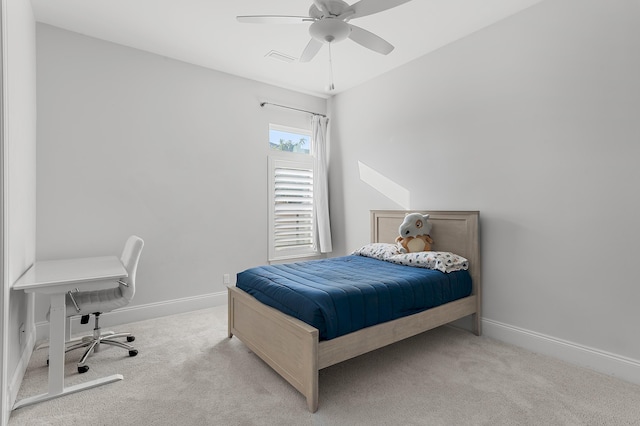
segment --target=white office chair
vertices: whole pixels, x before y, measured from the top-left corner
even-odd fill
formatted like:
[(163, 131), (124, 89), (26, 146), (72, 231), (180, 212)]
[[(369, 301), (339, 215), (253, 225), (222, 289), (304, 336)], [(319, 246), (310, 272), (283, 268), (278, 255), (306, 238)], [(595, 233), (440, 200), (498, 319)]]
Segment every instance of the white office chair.
[(134, 235), (128, 238), (121, 256), (121, 260), (128, 273), (128, 277), (118, 280), (118, 287), (92, 291), (68, 292), (66, 299), (66, 307), (67, 317), (82, 316), (81, 323), (86, 324), (93, 313), (95, 317), (95, 326), (92, 335), (70, 341), (64, 352), (87, 347), (77, 366), (79, 374), (90, 370), (86, 364), (87, 358), (95, 352), (99, 352), (101, 343), (127, 349), (130, 356), (136, 356), (139, 352), (132, 345), (114, 339), (126, 338), (127, 342), (132, 342), (136, 338), (127, 332), (118, 333), (108, 332), (102, 333), (99, 324), (99, 317), (102, 313), (109, 312), (126, 305), (132, 300), (135, 290), (136, 273), (140, 256), (144, 243), (142, 239)]

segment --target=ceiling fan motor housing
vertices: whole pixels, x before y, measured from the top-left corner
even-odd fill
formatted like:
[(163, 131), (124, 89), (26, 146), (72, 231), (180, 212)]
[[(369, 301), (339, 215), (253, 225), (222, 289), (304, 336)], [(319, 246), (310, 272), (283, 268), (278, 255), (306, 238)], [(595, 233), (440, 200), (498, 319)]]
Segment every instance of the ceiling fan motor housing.
[(346, 39), (349, 35), (351, 31), (350, 25), (342, 20), (334, 18), (325, 18), (312, 23), (309, 29), (309, 34), (315, 39), (327, 43), (338, 42)]

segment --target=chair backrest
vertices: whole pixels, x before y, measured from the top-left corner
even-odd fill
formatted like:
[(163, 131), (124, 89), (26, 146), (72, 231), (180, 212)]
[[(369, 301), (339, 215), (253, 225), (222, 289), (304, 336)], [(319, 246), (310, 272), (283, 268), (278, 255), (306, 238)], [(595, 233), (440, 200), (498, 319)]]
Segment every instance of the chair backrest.
[(121, 256), (121, 260), (128, 273), (128, 277), (121, 280), (128, 285), (120, 285), (123, 297), (129, 301), (132, 299), (135, 293), (135, 286), (137, 269), (142, 249), (144, 245), (144, 241), (138, 236), (132, 235), (127, 240)]

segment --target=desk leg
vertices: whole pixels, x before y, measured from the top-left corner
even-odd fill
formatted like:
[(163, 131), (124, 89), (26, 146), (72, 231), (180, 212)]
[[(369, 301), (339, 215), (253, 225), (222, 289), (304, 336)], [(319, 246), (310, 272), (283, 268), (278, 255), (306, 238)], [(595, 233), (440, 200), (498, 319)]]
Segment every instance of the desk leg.
[(118, 374), (94, 380), (65, 388), (64, 383), (65, 345), (66, 313), (65, 294), (51, 294), (50, 326), (49, 347), (49, 358), (48, 393), (24, 399), (15, 403), (13, 409), (17, 409), (26, 406), (56, 398), (60, 396), (84, 390), (123, 379), (122, 375)]
[(52, 294), (51, 299), (49, 340), (50, 344), (49, 351), (49, 386), (48, 388), (49, 394), (59, 394), (63, 392), (64, 388), (65, 339), (66, 317), (65, 293), (61, 294)]

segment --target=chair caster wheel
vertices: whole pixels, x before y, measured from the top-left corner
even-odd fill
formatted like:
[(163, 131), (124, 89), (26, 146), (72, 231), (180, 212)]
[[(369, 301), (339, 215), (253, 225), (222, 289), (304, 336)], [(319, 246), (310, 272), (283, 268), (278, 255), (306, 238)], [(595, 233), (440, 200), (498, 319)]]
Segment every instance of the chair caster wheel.
[(127, 342), (133, 342), (135, 340), (135, 336), (127, 336)]
[(134, 349), (135, 350), (130, 350), (129, 353), (130, 357), (133, 357), (137, 355), (138, 354), (138, 350)]
[(89, 370), (89, 366), (78, 366), (77, 370), (79, 371), (77, 372), (81, 374), (87, 372)]

